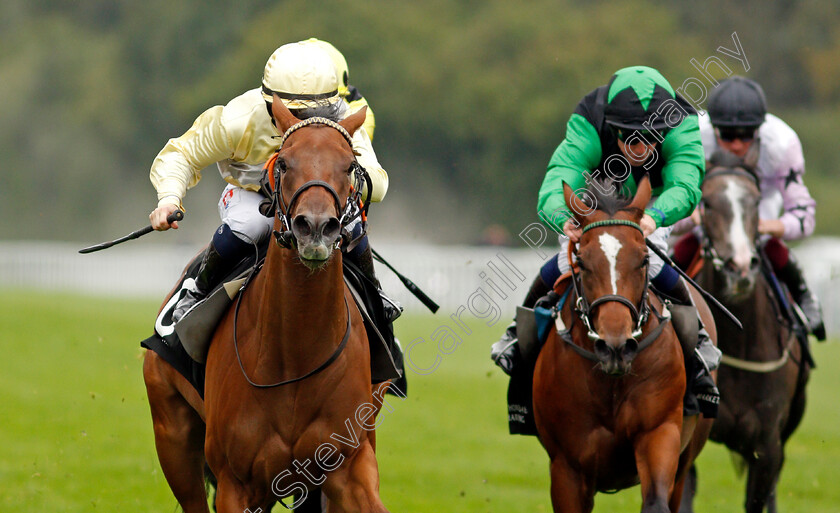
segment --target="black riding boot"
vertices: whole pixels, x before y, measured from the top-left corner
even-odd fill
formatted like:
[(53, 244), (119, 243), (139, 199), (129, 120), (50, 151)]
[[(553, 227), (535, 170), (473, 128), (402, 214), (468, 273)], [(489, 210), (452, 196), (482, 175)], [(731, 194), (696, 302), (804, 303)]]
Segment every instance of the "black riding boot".
[(794, 300), (799, 306), (807, 319), (809, 331), (820, 341), (826, 341), (826, 334), (820, 304), (818, 298), (808, 287), (803, 275), (802, 270), (795, 258), (792, 252), (789, 252), (788, 262), (784, 267), (777, 272), (777, 276), (786, 284), (792, 295)]
[(721, 353), (713, 344), (696, 308), (692, 302), (688, 286), (683, 279), (679, 279), (674, 287), (664, 293), (673, 300), (669, 308), (673, 325), (682, 346), (687, 375), (687, 387), (696, 397), (700, 411), (707, 418), (713, 418), (717, 416), (718, 405), (720, 400), (720, 393), (709, 371), (716, 369), (720, 363)]
[(233, 267), (236, 263), (240, 261), (251, 248), (250, 244), (236, 236), (227, 225), (223, 224), (215, 233), (205, 253), (195, 280), (195, 286), (193, 290), (188, 290), (184, 296), (178, 303), (172, 315), (173, 322), (177, 322), (186, 315), (190, 309), (205, 298)]
[(355, 251), (349, 254), (355, 257), (353, 260), (359, 268), (370, 281), (375, 284), (383, 303), (385, 317), (388, 322), (392, 323), (403, 313), (403, 307), (399, 302), (389, 297), (385, 294), (377, 277), (375, 271), (371, 248), (367, 244), (364, 249), (360, 251)]
[(183, 298), (179, 301), (172, 315), (173, 322), (178, 322), (194, 306), (206, 297), (227, 269), (224, 264), (224, 260), (211, 242), (205, 253), (197, 275), (195, 279), (195, 288), (187, 291)]
[[(511, 375), (514, 369), (522, 360), (520, 349), (518, 343), (517, 328), (515, 320), (506, 329), (500, 340), (494, 343), (491, 347), (491, 358), (506, 374)], [(551, 291), (552, 287), (545, 284), (541, 276), (537, 275), (528, 292), (522, 306), (529, 308), (533, 308), (538, 300), (543, 297)]]

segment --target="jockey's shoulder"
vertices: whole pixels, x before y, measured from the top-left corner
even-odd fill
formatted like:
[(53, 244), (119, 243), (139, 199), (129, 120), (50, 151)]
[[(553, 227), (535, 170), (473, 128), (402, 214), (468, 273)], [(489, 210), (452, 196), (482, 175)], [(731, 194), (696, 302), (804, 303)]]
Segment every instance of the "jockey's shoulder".
[(233, 119), (245, 116), (251, 116), (256, 112), (261, 112), (265, 118), (269, 118), (265, 105), (265, 101), (262, 96), (260, 88), (256, 88), (247, 91), (231, 99), (224, 107), (223, 112), (226, 119)]
[(789, 145), (794, 141), (799, 142), (798, 134), (784, 121), (773, 114), (767, 113), (764, 122), (759, 129), (759, 136), (762, 142), (763, 150), (766, 148), (771, 151), (775, 148), (780, 148), (786, 150)]
[(235, 141), (249, 133), (258, 137), (262, 135), (268, 136), (276, 135), (276, 131), (271, 122), (260, 89), (256, 88), (245, 92), (232, 99), (221, 108), (219, 120), (225, 132)]

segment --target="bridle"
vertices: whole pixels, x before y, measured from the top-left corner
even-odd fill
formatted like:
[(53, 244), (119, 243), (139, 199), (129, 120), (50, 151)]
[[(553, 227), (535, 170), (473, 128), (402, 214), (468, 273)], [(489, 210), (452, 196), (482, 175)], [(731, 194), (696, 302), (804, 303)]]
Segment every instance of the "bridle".
[[(283, 195), (281, 181), (283, 168), (281, 159), (275, 158), (271, 171), (273, 175), (273, 187), (272, 200), (269, 211), (273, 211), (281, 223), (282, 231), (274, 230), (273, 233), (276, 243), (283, 248), (290, 249), (296, 247), (297, 241), (292, 229), (292, 213), (298, 201), (304, 192), (315, 187), (323, 188), (331, 195), (338, 215), (341, 229), (339, 238), (334, 242), (333, 250), (342, 246), (351, 247), (366, 234), (366, 217), (370, 202), (370, 194), (366, 200), (362, 201), (361, 184), (366, 184), (369, 191), (372, 186), (370, 178), (366, 171), (359, 163), (354, 154), (354, 158), (349, 171), (358, 187), (352, 187), (343, 208), (338, 194), (330, 184), (321, 180), (312, 180), (305, 183), (293, 193), (288, 204)], [(337, 130), (353, 150), (353, 141), (351, 135), (339, 124), (329, 119), (321, 117), (312, 117), (292, 125), (280, 138), (278, 153), (292, 133), (311, 124), (321, 124)], [(347, 228), (357, 218), (361, 218), (362, 228), (358, 236), (354, 237)]]
[[(302, 193), (313, 187), (321, 187), (328, 191), (335, 203), (336, 211), (340, 216), (341, 235), (335, 243), (333, 250), (344, 244), (349, 248), (364, 236), (366, 229), (366, 215), (369, 205), (369, 199), (363, 203), (361, 199), (361, 186), (357, 189), (351, 187), (351, 191), (342, 210), (339, 196), (331, 185), (321, 180), (308, 181), (294, 192), (289, 202), (286, 202), (282, 192), (280, 159), (275, 155), (273, 166), (273, 187), (272, 200), (268, 212), (274, 212), (282, 224), (283, 232), (274, 230), (273, 234), (278, 245), (287, 249), (295, 248), (297, 241), (291, 229), (291, 214)], [(349, 341), (351, 330), (351, 318), (346, 296), (344, 302), (346, 313), (346, 326), (342, 340), (330, 356), (318, 366), (301, 376), (269, 384), (262, 384), (254, 382), (245, 370), (237, 345), (237, 320), (242, 296), (241, 292), (256, 274), (256, 266), (242, 286), (234, 309), (233, 332), (234, 349), (241, 372), (248, 383), (255, 388), (265, 389), (274, 388), (302, 381), (324, 370), (337, 360)], [(314, 124), (322, 124), (337, 130), (353, 150), (352, 136), (338, 123), (323, 117), (311, 117), (292, 126), (281, 136), (278, 153), (290, 135), (301, 128)], [(371, 182), (365, 170), (358, 162), (354, 155), (350, 171), (354, 176), (357, 184), (365, 182), (370, 192)], [(361, 216), (362, 231), (355, 239), (346, 227), (353, 221)]]
[[(576, 271), (575, 266), (571, 264), (572, 274), (571, 280), (577, 298), (574, 309), (587, 330), (587, 337), (591, 340), (595, 341), (601, 338), (594, 329), (591, 317), (593, 310), (603, 304), (610, 302), (617, 302), (627, 307), (635, 323), (635, 327), (630, 337), (637, 340), (642, 334), (651, 312), (649, 300), (649, 259), (644, 266), (645, 281), (642, 296), (638, 305), (623, 296), (615, 294), (602, 295), (591, 303), (586, 299), (580, 275)], [(642, 340), (637, 343), (636, 352), (640, 352), (647, 347), (660, 336), (671, 316), (652, 310), (658, 321), (658, 325)], [(583, 228), (582, 234), (593, 229), (609, 226), (627, 226), (637, 229), (644, 236), (644, 232), (640, 225), (632, 221), (612, 219), (593, 222)], [(598, 362), (599, 358), (593, 353), (577, 345), (572, 337), (569, 329), (560, 334), (562, 340), (569, 344), (573, 350), (582, 356), (592, 361)], [(571, 243), (569, 255), (570, 261), (573, 250)]]
[[(572, 282), (577, 298), (575, 305), (575, 310), (586, 328), (588, 337), (592, 340), (599, 340), (599, 336), (594, 330), (591, 316), (593, 311), (600, 305), (611, 302), (618, 302), (628, 308), (635, 324), (635, 328), (631, 335), (634, 339), (642, 335), (642, 328), (647, 321), (650, 311), (648, 304), (648, 294), (649, 278), (648, 274), (649, 262), (646, 262), (644, 271), (645, 279), (644, 290), (639, 305), (635, 305), (632, 301), (623, 296), (615, 294), (607, 294), (599, 297), (590, 303), (586, 298), (581, 279), (574, 266), (572, 266)], [(644, 233), (639, 224), (628, 220), (618, 220), (613, 219), (593, 222), (583, 228), (582, 234), (597, 228), (609, 226), (629, 226), (638, 230), (644, 237)]]

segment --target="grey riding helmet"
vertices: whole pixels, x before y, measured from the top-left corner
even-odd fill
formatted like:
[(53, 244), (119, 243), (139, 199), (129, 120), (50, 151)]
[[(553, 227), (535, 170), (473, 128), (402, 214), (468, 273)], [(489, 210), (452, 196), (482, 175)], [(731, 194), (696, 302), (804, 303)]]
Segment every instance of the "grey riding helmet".
[(712, 125), (718, 127), (758, 127), (764, 122), (767, 112), (765, 95), (760, 85), (754, 81), (740, 76), (735, 76), (720, 82), (719, 86), (712, 91), (709, 97), (707, 109)]

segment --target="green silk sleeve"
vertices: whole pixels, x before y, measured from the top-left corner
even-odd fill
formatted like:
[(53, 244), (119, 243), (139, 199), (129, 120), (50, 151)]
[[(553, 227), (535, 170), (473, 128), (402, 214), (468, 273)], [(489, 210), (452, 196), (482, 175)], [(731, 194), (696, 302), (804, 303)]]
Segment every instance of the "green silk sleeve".
[(574, 192), (586, 187), (584, 172), (590, 172), (598, 166), (602, 152), (600, 140), (595, 127), (580, 114), (573, 114), (567, 124), (566, 135), (551, 157), (538, 197), (538, 213), (543, 221), (554, 230), (561, 232), (563, 224), (571, 215), (564, 199), (563, 184), (568, 184)]
[(662, 171), (663, 186), (661, 192), (653, 205), (654, 210), (648, 209), (647, 213), (656, 221), (657, 227), (669, 226), (691, 214), (701, 199), (701, 185), (705, 171), (705, 160), (701, 141), (697, 115), (690, 115), (680, 125), (670, 131), (662, 143), (662, 156), (667, 162)]

